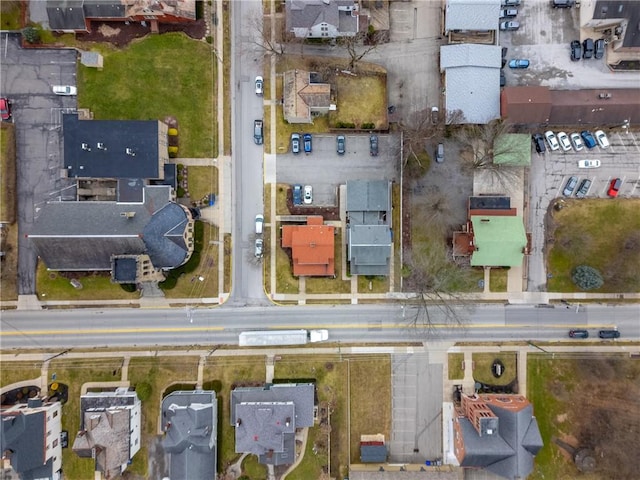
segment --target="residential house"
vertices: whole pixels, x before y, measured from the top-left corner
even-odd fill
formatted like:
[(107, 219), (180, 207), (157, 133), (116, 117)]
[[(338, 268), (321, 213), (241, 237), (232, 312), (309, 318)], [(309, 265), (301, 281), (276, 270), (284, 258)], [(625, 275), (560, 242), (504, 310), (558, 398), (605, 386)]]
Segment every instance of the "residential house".
[(367, 181), (361, 180), (347, 181), (347, 198), (346, 202), (347, 222), (347, 236), (348, 260), (350, 264), (350, 274), (355, 275), (377, 275), (386, 276), (390, 274), (390, 260), (392, 253), (392, 231), (391, 182), (384, 180)]
[(331, 102), (331, 88), (328, 83), (324, 83), (317, 73), (297, 69), (284, 72), (283, 103), (283, 112), (286, 121), (291, 124), (308, 123), (313, 123), (313, 116), (325, 114), (336, 107)]
[[(469, 44), (445, 45), (440, 48), (440, 71), (444, 74), (445, 108), (453, 123), (485, 124), (500, 117), (500, 72), (502, 59), (500, 47), (495, 45)], [(453, 113), (459, 111), (459, 116)]]
[(640, 122), (640, 89), (608, 89), (560, 90), (551, 90), (547, 87), (505, 87), (501, 94), (501, 116), (507, 121), (514, 124), (534, 126), (542, 125), (599, 125), (626, 126)]
[(216, 392), (210, 391), (195, 390), (193, 391), (176, 391), (171, 393), (163, 399), (162, 403), (163, 443), (164, 451), (169, 454), (170, 472), (169, 479), (174, 480), (216, 480), (217, 450), (217, 416), (218, 412)]
[(359, 30), (359, 17), (358, 4), (353, 0), (285, 0), (286, 31), (291, 33), (298, 38), (333, 38), (349, 36), (355, 36)]
[(263, 387), (243, 387), (234, 389), (231, 393), (231, 425), (235, 427), (235, 453), (248, 453), (257, 455), (260, 463), (274, 465), (284, 465), (293, 464), (296, 459), (295, 437), (297, 429), (314, 426), (315, 394), (315, 386), (311, 384), (268, 384)]
[(106, 479), (118, 477), (126, 469), (128, 464), (139, 450), (141, 445), (141, 403), (135, 391), (130, 391), (125, 388), (119, 388), (112, 392), (89, 392), (81, 396), (80, 403), (80, 428), (73, 445), (73, 450), (80, 458), (93, 458), (95, 462), (95, 470), (103, 475)]
[(328, 225), (324, 225), (322, 216), (308, 216), (306, 225), (286, 225), (282, 227), (282, 248), (291, 248), (291, 253), (294, 276), (335, 276), (335, 268), (334, 264), (335, 256), (335, 227)]
[(158, 32), (158, 25), (164, 23), (179, 23), (192, 22), (196, 20), (196, 0), (47, 0), (46, 8), (50, 30), (65, 32), (88, 32), (92, 30), (92, 23), (103, 22), (121, 22), (125, 24), (132, 22), (139, 22), (144, 25), (149, 24), (151, 32)]
[(469, 198), (468, 220), (462, 231), (453, 233), (453, 256), (471, 256), (471, 266), (508, 267), (522, 266), (524, 255), (529, 253), (530, 247), (530, 240), (525, 231), (523, 219), (511, 205), (509, 197), (493, 196), (479, 196)]
[[(637, 26), (640, 19), (640, 3), (634, 0), (597, 0), (593, 2), (581, 2), (579, 19), (582, 23), (581, 28), (594, 30), (593, 38), (602, 37), (608, 42), (609, 47), (614, 53), (616, 63), (621, 60), (626, 61), (636, 61), (640, 59), (640, 37), (637, 33)], [(607, 63), (615, 64), (609, 61), (609, 55), (606, 56)]]
[(31, 398), (25, 403), (21, 403), (8, 407), (3, 407), (0, 413), (2, 423), (0, 433), (0, 450), (2, 454), (3, 460), (8, 460), (14, 472), (23, 480), (58, 480), (62, 478), (61, 411), (61, 404), (57, 402), (49, 402), (41, 398)]
[(502, 477), (512, 480), (527, 478), (533, 469), (534, 458), (543, 446), (543, 443), (536, 419), (533, 413), (533, 407), (527, 399), (521, 395), (501, 394), (479, 395), (469, 396), (462, 394), (460, 405), (455, 407), (455, 416), (453, 420), (453, 439), (455, 456), (462, 467), (484, 469)]

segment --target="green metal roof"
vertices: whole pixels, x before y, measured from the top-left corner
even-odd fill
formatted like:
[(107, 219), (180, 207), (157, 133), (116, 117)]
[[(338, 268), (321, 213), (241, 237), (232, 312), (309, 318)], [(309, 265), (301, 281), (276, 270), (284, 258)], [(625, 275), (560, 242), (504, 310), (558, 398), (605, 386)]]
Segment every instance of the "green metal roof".
[(515, 166), (529, 166), (531, 162), (531, 139), (529, 134), (506, 134), (498, 136), (494, 143), (494, 163)]
[(471, 255), (471, 266), (490, 266), (501, 267), (522, 265), (527, 240), (522, 217), (518, 216), (471, 216), (474, 235), (474, 242), (477, 250)]

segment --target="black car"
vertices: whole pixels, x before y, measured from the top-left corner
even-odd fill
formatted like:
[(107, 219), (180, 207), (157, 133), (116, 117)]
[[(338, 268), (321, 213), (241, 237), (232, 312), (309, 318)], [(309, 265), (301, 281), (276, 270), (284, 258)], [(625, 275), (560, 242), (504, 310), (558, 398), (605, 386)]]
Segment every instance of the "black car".
[(577, 329), (575, 330), (570, 330), (569, 333), (569, 337), (574, 338), (588, 338), (589, 334), (587, 330), (581, 329)]
[(605, 51), (605, 40), (603, 39), (599, 39), (595, 41), (594, 48), (595, 48), (594, 57), (595, 59), (599, 59), (603, 58)]
[(570, 8), (574, 6), (575, 2), (575, 0), (552, 0), (552, 4), (553, 8)]
[(570, 43), (571, 50), (571, 60), (574, 61), (578, 61), (581, 59), (582, 55), (582, 48), (581, 44), (579, 40), (575, 40)]
[(593, 57), (594, 51), (594, 43), (593, 39), (589, 38), (588, 38), (584, 40), (583, 45), (583, 58), (585, 59), (589, 59)]
[[(500, 75), (500, 87), (504, 87), (506, 84), (506, 77), (504, 71), (501, 70)], [(503, 60), (504, 62), (504, 59)]]
[(378, 156), (378, 139), (377, 135), (370, 135), (370, 155), (373, 156)]
[(535, 148), (537, 153), (543, 153), (546, 151), (546, 147), (544, 141), (544, 137), (542, 134), (536, 133), (532, 137)]
[(591, 184), (591, 180), (587, 179), (584, 179), (580, 184), (580, 185), (578, 189), (575, 194), (576, 198), (584, 198), (588, 192)]
[(620, 337), (620, 333), (618, 330), (612, 329), (610, 330), (600, 330), (599, 333), (599, 337), (602, 339), (613, 339), (618, 338)]

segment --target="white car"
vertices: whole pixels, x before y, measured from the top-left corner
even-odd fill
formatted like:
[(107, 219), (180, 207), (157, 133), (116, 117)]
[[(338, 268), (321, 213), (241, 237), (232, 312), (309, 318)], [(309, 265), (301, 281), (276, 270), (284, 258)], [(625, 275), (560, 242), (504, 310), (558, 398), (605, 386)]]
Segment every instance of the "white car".
[(74, 86), (70, 86), (54, 85), (56, 86), (52, 86), (52, 91), (57, 95), (69, 96), (73, 96), (77, 95), (77, 88)]
[(572, 133), (570, 136), (571, 141), (575, 150), (579, 151), (583, 150), (584, 146), (584, 144), (580, 135), (580, 134), (576, 133)]
[(303, 200), (304, 204), (311, 204), (313, 199), (312, 194), (312, 186), (308, 185), (304, 186), (304, 191)]
[(572, 148), (570, 140), (568, 136), (565, 132), (559, 132), (557, 136), (557, 138), (564, 152), (572, 150)]
[(255, 79), (255, 91), (256, 95), (261, 96), (263, 95), (263, 77), (258, 75)]
[(556, 137), (553, 131), (545, 131), (544, 135), (549, 145), (550, 149), (550, 150), (554, 151), (559, 150), (560, 146)]
[(597, 168), (601, 166), (601, 162), (597, 159), (592, 159), (594, 160), (580, 160), (578, 163), (578, 167), (581, 168)]
[(597, 141), (601, 148), (608, 148), (610, 145), (607, 137), (605, 133), (601, 130), (597, 130), (594, 134), (595, 137)]
[(255, 233), (260, 236), (263, 232), (264, 220), (264, 216), (261, 214), (257, 214), (255, 218)]

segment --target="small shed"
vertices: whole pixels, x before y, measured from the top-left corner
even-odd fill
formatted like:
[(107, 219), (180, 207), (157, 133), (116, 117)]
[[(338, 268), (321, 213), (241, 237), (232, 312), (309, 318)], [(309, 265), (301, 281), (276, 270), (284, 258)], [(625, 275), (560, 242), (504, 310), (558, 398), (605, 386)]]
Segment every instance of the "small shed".
[(81, 51), (81, 56), (80, 60), (81, 64), (88, 67), (95, 68), (102, 70), (103, 66), (103, 57), (100, 53), (96, 52), (88, 51)]

